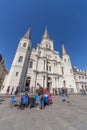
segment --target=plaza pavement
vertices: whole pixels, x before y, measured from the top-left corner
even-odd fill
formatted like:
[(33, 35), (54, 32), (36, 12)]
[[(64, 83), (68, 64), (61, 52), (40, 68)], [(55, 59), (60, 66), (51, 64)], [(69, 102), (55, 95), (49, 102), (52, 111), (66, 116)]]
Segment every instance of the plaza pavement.
[[(9, 100), (10, 100), (7, 96), (6, 98), (4, 97), (0, 98), (0, 123), (0, 130), (87, 130), (87, 96), (77, 95), (71, 95), (73, 96), (69, 96), (70, 104), (68, 103), (62, 103), (61, 99), (62, 98), (58, 96), (54, 96), (53, 99), (54, 102), (52, 106), (48, 106), (43, 110), (41, 110), (37, 111), (36, 108), (32, 108), (29, 110), (28, 108), (24, 110), (18, 110), (15, 108), (9, 108)], [(1, 99), (5, 99), (3, 100), (1, 100)]]

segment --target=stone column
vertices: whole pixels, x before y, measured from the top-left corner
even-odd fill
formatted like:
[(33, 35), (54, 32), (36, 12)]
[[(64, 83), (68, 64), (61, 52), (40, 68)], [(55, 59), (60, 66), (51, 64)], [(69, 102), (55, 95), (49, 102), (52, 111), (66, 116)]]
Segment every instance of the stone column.
[(47, 88), (47, 76), (45, 76), (45, 82), (44, 85), (45, 83), (45, 88)]

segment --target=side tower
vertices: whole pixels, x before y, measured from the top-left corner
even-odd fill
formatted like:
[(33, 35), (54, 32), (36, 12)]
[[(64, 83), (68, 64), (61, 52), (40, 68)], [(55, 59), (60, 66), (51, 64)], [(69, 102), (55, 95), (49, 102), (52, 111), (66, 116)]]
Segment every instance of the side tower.
[(62, 45), (62, 67), (63, 81), (63, 86), (65, 86), (68, 90), (68, 91), (72, 92), (77, 93), (77, 91), (75, 81), (73, 72), (71, 63), (69, 55), (67, 53), (65, 47), (64, 49), (64, 45)]
[(18, 86), (20, 92), (21, 91), (24, 89), (25, 84), (25, 80), (28, 66), (30, 52), (31, 48), (31, 46), (32, 42), (31, 44), (30, 28), (26, 33), (21, 39), (18, 46), (13, 62), (11, 66), (11, 68), (9, 74), (6, 78), (4, 83), (3, 84), (4, 87), (1, 92), (4, 93), (6, 93), (6, 91), (9, 85), (10, 86), (10, 90), (9, 94), (14, 86), (14, 92)]

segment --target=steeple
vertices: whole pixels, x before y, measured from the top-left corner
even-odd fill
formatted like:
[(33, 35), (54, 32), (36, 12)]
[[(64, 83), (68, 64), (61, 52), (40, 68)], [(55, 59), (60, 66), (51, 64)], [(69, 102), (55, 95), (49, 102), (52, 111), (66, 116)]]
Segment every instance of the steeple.
[(25, 33), (24, 37), (27, 39), (31, 39), (31, 32), (30, 27), (26, 33)]
[(45, 39), (49, 38), (48, 29), (47, 31), (47, 27), (46, 25), (45, 31), (43, 37), (43, 38), (47, 38)]
[(62, 55), (67, 55), (67, 52), (63, 44), (62, 45)]

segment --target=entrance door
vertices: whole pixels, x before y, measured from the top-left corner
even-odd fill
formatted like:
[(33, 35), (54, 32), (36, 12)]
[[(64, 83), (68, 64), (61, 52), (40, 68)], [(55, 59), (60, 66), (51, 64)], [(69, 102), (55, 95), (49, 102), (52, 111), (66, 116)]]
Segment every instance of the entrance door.
[(51, 88), (52, 82), (51, 77), (48, 77), (47, 84), (47, 90), (49, 93)]
[(25, 89), (29, 91), (30, 91), (30, 85), (31, 79), (32, 78), (28, 77), (27, 78), (25, 86)]

